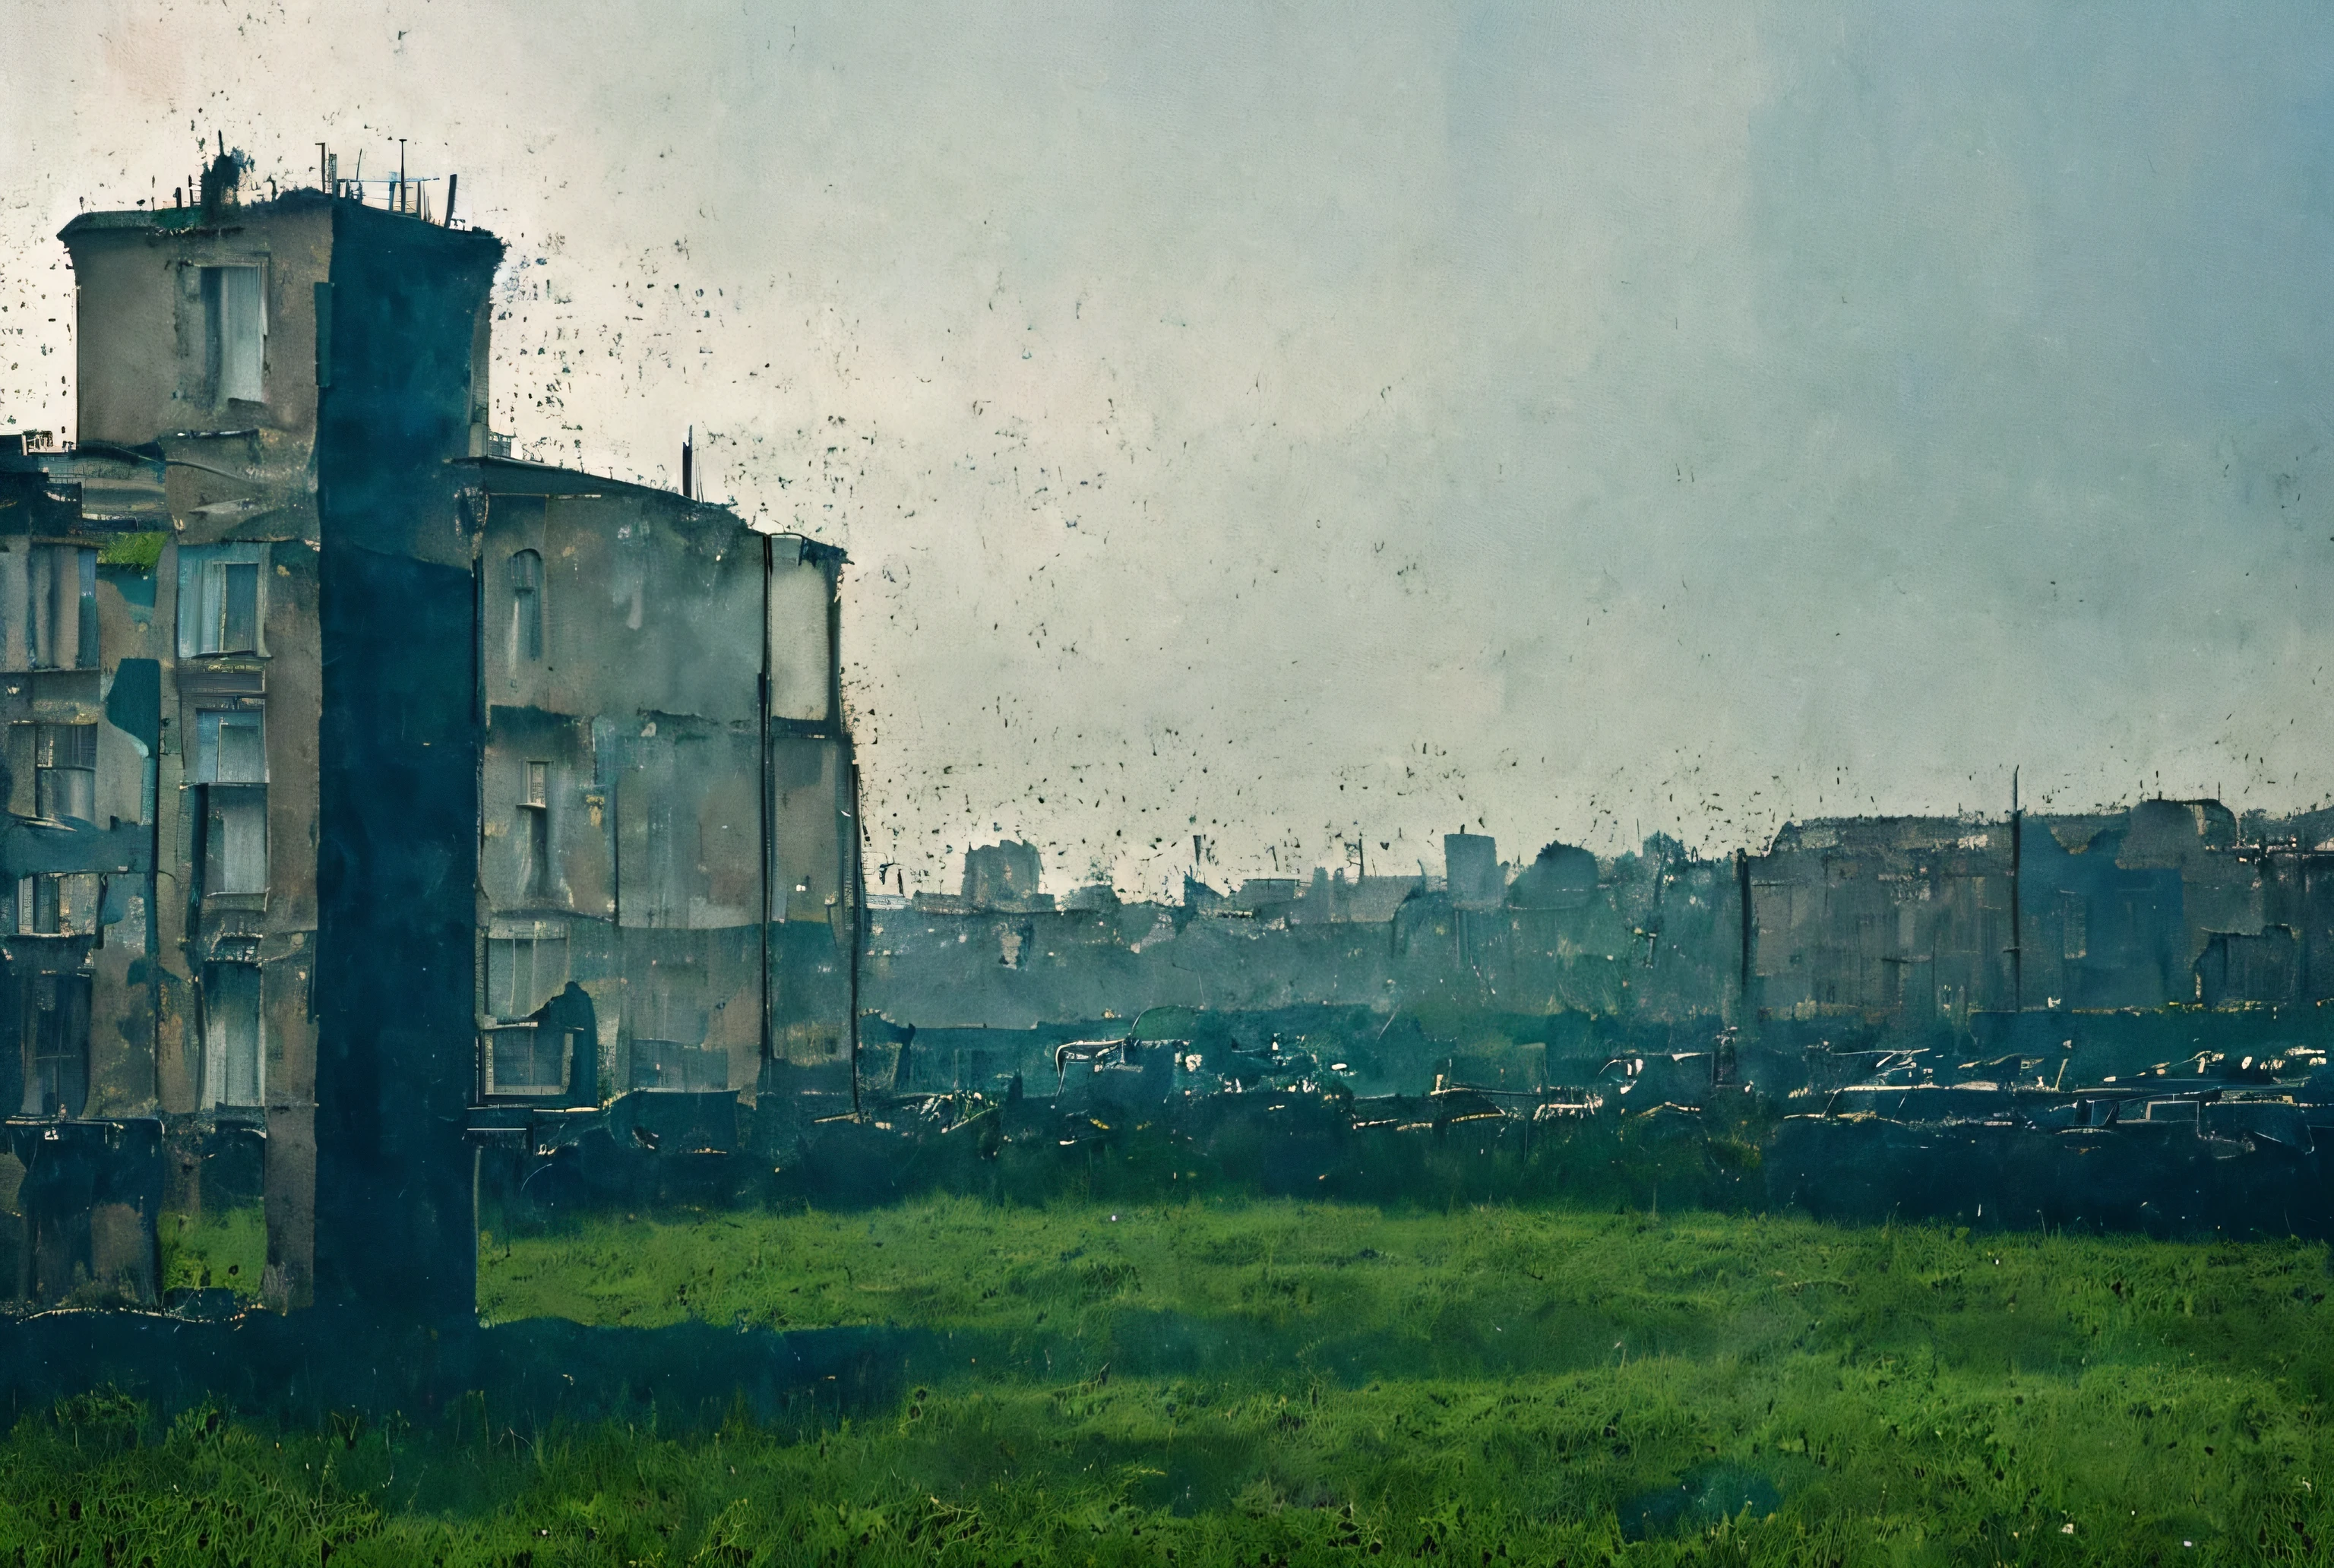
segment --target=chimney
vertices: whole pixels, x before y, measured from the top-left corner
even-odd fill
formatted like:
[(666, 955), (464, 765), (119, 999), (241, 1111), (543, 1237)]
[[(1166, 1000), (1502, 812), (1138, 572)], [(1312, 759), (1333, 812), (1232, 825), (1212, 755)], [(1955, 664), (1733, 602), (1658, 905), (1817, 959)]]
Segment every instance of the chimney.
[(203, 219), (207, 225), (222, 220), (226, 207), (234, 199), (239, 184), (240, 161), (237, 156), (222, 151), (209, 165), (200, 178), (199, 197)]
[(683, 496), (693, 499), (693, 425), (686, 435), (681, 451), (680, 490)]

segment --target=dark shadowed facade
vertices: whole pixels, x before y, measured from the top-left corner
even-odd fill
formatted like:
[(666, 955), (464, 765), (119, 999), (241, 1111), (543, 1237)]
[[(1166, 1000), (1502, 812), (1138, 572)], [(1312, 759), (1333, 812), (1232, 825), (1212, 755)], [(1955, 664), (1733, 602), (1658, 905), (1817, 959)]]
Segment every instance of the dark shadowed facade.
[[(857, 887), (851, 751), (836, 688), (836, 552), (678, 495), (494, 457), (486, 422), (490, 284), (503, 247), (494, 236), (315, 189), (242, 206), (222, 158), (198, 207), (82, 215), (62, 233), (78, 280), (78, 442), (0, 451), (0, 676), (7, 810), (0, 838), (0, 1299), (154, 1302), (170, 1284), (291, 1307), (322, 1300), (435, 1317), (472, 1310), (476, 1145), (633, 1092), (757, 1096), (775, 1060), (848, 1086)], [(265, 1234), (264, 1254), (229, 1277), (201, 1277), (232, 1236)]]

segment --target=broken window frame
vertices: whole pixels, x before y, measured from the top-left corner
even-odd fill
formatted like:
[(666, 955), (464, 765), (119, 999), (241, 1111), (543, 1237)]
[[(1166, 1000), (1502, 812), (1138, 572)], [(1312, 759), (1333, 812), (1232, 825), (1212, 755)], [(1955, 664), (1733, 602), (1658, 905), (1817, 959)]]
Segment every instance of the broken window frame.
[(522, 765), (522, 786), (516, 814), (523, 832), (519, 843), (524, 857), (521, 869), (521, 895), (526, 900), (541, 903), (555, 899), (558, 882), (553, 861), (549, 796), (549, 763), (541, 761), (525, 761)]
[(93, 722), (68, 724), (41, 723), (34, 730), (34, 804), (36, 816), (43, 822), (95, 823), (98, 726)]
[(532, 1020), (494, 1024), (485, 1030), (485, 1091), (488, 1095), (530, 1097), (564, 1096), (572, 1080), (575, 1054), (581, 1045), (576, 1030), (551, 1030)]
[(487, 937), (486, 966), (486, 1015), (498, 1025), (527, 1020), (564, 989), (571, 974), (567, 928), (559, 922), (497, 922)]
[(91, 1076), (92, 976), (87, 974), (43, 972), (30, 976), (23, 993), (23, 1038), (25, 1059), (24, 1114), (43, 1117), (81, 1117), (86, 1109)]
[(189, 775), (190, 782), (204, 784), (245, 785), (268, 783), (264, 707), (241, 705), (231, 707), (198, 709), (196, 716), (197, 747)]
[(544, 657), (545, 630), (544, 603), (544, 565), (540, 553), (529, 547), (511, 553), (506, 565), (512, 606), (512, 619), (507, 659), (512, 667), (540, 662)]
[(25, 647), (30, 666), (34, 670), (93, 669), (99, 662), (99, 635), (95, 600), (97, 550), (92, 545), (44, 542), (32, 546), (26, 571)]
[(202, 1071), (200, 1103), (205, 1110), (253, 1111), (264, 1108), (265, 1093), (265, 1016), (263, 967), (255, 963), (218, 961), (205, 966), (202, 996)]
[(269, 877), (268, 800), (265, 709), (260, 704), (245, 702), (229, 707), (198, 709), (195, 716), (195, 745), (188, 781), (198, 789), (201, 826), (200, 883), (202, 899), (265, 899)]
[(206, 563), (203, 580), (202, 626), (206, 653), (239, 653), (258, 651), (258, 567), (256, 563), (218, 561)]
[(201, 786), (203, 819), (202, 896), (206, 900), (226, 898), (264, 899), (268, 890), (267, 788), (265, 784), (206, 784)]
[(98, 909), (101, 895), (101, 880), (94, 872), (50, 872), (23, 875), (16, 879), (14, 925), (19, 937), (58, 938), (87, 937), (96, 935)]
[(181, 659), (267, 655), (265, 625), (268, 605), (268, 546), (263, 543), (233, 542), (209, 545), (180, 545), (178, 553), (178, 650)]
[(238, 401), (265, 404), (267, 329), (265, 266), (263, 262), (202, 266), (198, 284), (204, 320), (205, 378), (214, 407)]

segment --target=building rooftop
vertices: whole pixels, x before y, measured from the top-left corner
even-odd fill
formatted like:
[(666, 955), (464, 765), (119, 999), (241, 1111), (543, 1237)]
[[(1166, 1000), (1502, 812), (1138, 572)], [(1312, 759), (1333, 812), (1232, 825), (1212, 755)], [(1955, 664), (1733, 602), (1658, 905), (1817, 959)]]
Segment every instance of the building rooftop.
[(57, 234), (64, 241), (96, 232), (147, 231), (161, 235), (233, 228), (252, 219), (279, 214), (311, 211), (341, 204), (389, 217), (404, 217), (429, 227), (494, 237), (481, 230), (473, 230), (458, 218), (448, 225), (423, 214), (378, 205), (307, 187), (295, 187), (263, 199), (227, 202), (207, 221), (205, 209), (198, 205), (85, 211), (76, 215)]
[(726, 504), (694, 500), (661, 486), (513, 457), (487, 456), (451, 458), (448, 465), (475, 470), (488, 491), (508, 494), (570, 495), (626, 495), (657, 500), (708, 516), (723, 515), (738, 519), (757, 533), (798, 540), (809, 553), (821, 557), (846, 558), (840, 548), (787, 530), (756, 527)]

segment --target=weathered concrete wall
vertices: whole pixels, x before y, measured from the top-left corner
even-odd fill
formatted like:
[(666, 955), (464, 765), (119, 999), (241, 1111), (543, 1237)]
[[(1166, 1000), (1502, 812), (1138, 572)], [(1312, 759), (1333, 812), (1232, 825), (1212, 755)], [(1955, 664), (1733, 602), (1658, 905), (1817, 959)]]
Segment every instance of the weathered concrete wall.
[[(331, 207), (322, 194), (302, 192), (259, 207), (230, 207), (217, 225), (203, 226), (197, 212), (88, 215), (64, 231), (83, 301), (100, 306), (81, 311), (77, 333), (77, 425), (81, 444), (143, 445), (169, 432), (261, 427), (290, 436), (304, 450), (314, 428), (315, 284), (327, 277), (332, 246)], [(266, 322), (264, 401), (229, 404), (215, 393), (208, 370), (202, 268), (252, 265), (259, 269)]]
[[(531, 996), (482, 994), (482, 1009), (501, 1024), (522, 1000), (553, 1005), (546, 962), (589, 997), (603, 1049), (594, 1077), (601, 1098), (635, 1090), (758, 1092), (765, 1053), (828, 1064), (848, 1056), (851, 888), (848, 751), (836, 717), (833, 556), (790, 540), (767, 541), (731, 514), (671, 495), (528, 464), (480, 462), (479, 660), (488, 727), (480, 786), (481, 970), (493, 992), (496, 964), (529, 966)], [(765, 676), (765, 637), (787, 667)], [(538, 846), (547, 851), (548, 882), (535, 872)], [(509, 944), (531, 941), (534, 957), (522, 960)]]

